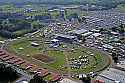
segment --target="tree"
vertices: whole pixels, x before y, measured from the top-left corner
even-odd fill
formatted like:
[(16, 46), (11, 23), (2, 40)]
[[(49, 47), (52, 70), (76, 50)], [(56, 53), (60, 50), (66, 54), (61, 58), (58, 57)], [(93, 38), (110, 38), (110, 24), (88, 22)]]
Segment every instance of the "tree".
[(122, 24), (118, 27), (120, 27), (119, 32), (121, 34), (123, 34), (125, 31), (124, 27), (125, 29), (125, 25), (123, 24)]
[(85, 37), (83, 35), (81, 39), (83, 43), (86, 41)]
[(91, 78), (88, 74), (87, 77), (84, 77), (79, 80), (82, 80), (83, 83), (91, 83)]
[(84, 17), (82, 17), (82, 22), (87, 23), (86, 20), (86, 18)]
[(6, 66), (5, 64), (1, 63), (0, 66), (0, 81), (8, 83), (9, 82), (11, 82), (15, 80), (19, 77), (19, 75), (15, 70), (10, 67), (12, 66)]
[(117, 32), (118, 28), (117, 30), (117, 27), (112, 27), (112, 29), (111, 27), (112, 31)]
[(78, 22), (81, 23), (82, 21), (80, 17), (78, 17)]
[(112, 57), (114, 61), (114, 63), (118, 63), (118, 58), (117, 53), (113, 52), (112, 53)]
[(42, 77), (37, 75), (36, 75), (32, 78), (34, 79), (31, 79), (29, 83), (46, 83), (48, 82), (44, 81)]
[(118, 57), (116, 55), (114, 58), (113, 56), (114, 63), (118, 63)]

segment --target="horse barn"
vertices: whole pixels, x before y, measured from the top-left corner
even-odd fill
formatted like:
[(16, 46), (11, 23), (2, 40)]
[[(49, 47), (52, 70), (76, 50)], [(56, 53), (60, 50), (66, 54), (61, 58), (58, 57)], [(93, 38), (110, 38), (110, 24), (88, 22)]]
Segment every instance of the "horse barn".
[[(45, 77), (49, 75), (50, 75), (50, 77), (49, 81), (53, 83), (54, 82), (59, 81), (61, 78), (60, 74), (59, 74), (56, 72), (57, 73), (53, 72), (52, 72), (45, 68), (43, 68), (37, 65), (33, 64), (32, 63), (25, 60), (16, 56), (11, 54), (4, 50), (1, 50), (0, 48), (0, 60), (1, 60), (9, 64), (15, 65), (20, 68), (30, 73), (33, 73), (35, 76), (37, 73), (38, 76)], [(17, 81), (16, 83), (18, 83), (18, 82), (18, 81), (19, 81), (21, 80), (19, 79), (23, 79), (21, 78), (20, 77)], [(22, 83), (24, 80), (22, 80), (20, 81), (22, 82), (19, 82), (20, 83)]]
[(62, 42), (66, 42), (71, 43), (77, 38), (76, 36), (72, 36), (63, 34), (55, 34), (56, 37), (54, 38)]

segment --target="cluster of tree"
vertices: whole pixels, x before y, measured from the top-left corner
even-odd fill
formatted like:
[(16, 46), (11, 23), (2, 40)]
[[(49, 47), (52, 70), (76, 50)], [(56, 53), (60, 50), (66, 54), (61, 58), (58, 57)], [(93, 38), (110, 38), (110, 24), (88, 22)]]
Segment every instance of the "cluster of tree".
[[(12, 12), (14, 13), (10, 12), (0, 12), (0, 19), (9, 19), (7, 18), (11, 19), (15, 19), (16, 16), (16, 19), (25, 19), (26, 16), (24, 14), (18, 13)], [(1, 11), (5, 11), (5, 9), (0, 9)], [(8, 8), (12, 7), (12, 5), (8, 7)], [(11, 9), (10, 8), (10, 10), (11, 10)]]
[(80, 17), (82, 18), (78, 17), (78, 22), (80, 23), (85, 22), (83, 23), (87, 23), (86, 20), (86, 18), (84, 17)]
[(118, 63), (118, 54), (114, 52), (112, 52), (112, 57), (114, 61), (114, 63)]
[(44, 78), (40, 77), (42, 76), (35, 75), (30, 81), (29, 83), (48, 83), (42, 79)]
[(24, 20), (11, 19), (9, 20), (0, 20), (0, 36), (7, 38), (15, 38), (21, 36), (25, 35), (23, 34), (31, 33), (37, 30), (38, 30), (38, 29), (43, 27), (43, 25), (38, 23), (34, 24), (32, 24), (33, 22), (34, 21)]
[[(13, 32), (18, 30), (27, 29), (31, 27), (31, 24), (27, 21), (26, 20), (15, 20), (14, 18), (13, 20), (15, 20), (15, 22), (14, 21), (12, 21), (12, 18), (10, 22), (8, 19), (7, 20), (3, 20), (2, 23), (0, 24), (0, 31), (2, 29), (2, 30), (7, 30), (7, 31)], [(12, 22), (11, 21), (12, 21)]]
[(71, 19), (77, 19), (79, 23), (83, 23), (82, 22), (86, 23), (86, 18), (84, 16), (82, 17), (79, 16), (78, 13), (73, 13), (65, 17), (70, 20), (69, 21), (73, 20)]
[(20, 1), (16, 0), (0, 0), (1, 4), (3, 1), (3, 3), (7, 3), (11, 2), (9, 3), (22, 4), (26, 4), (33, 3), (42, 4), (40, 3), (45, 4), (50, 4), (54, 5), (52, 4), (59, 5), (69, 5), (74, 4), (81, 5), (79, 4), (84, 5), (88, 4), (93, 5), (94, 4), (95, 5), (107, 7), (107, 9), (110, 8), (116, 7), (118, 5), (122, 3), (122, 4), (125, 3), (125, 0), (18, 0)]
[(6, 64), (0, 63), (0, 82), (2, 83), (7, 82), (5, 83), (11, 82), (15, 80), (21, 76), (16, 72), (17, 71), (13, 69), (9, 66), (4, 65)]
[(125, 24), (121, 24), (119, 27), (112, 27), (111, 30), (115, 32), (119, 32), (120, 34), (124, 34), (125, 32)]
[(91, 78), (88, 74), (87, 77), (83, 77), (79, 79), (84, 83), (91, 83)]
[(125, 24), (121, 24), (119, 27), (119, 33), (121, 34), (125, 33)]

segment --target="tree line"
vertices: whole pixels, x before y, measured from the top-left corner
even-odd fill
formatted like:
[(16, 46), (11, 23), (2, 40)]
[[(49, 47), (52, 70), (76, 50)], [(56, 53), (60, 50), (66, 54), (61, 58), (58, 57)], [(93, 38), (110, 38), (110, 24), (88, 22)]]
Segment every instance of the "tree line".
[(38, 30), (38, 29), (43, 27), (44, 26), (38, 23), (33, 24), (34, 21), (30, 20), (25, 20), (11, 19), (3, 19), (5, 20), (0, 20), (0, 36), (4, 37), (5, 38), (14, 38), (22, 36), (28, 33), (31, 33)]

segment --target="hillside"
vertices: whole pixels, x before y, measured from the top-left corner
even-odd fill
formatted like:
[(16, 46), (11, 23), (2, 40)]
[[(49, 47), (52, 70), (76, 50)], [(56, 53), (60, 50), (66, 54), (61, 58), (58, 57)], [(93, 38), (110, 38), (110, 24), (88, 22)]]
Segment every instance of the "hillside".
[(121, 3), (125, 3), (125, 0), (0, 0), (0, 2), (2, 2), (7, 3), (5, 2), (10, 3), (11, 2), (15, 3), (19, 3), (30, 2), (34, 2), (32, 3), (36, 2), (34, 3), (40, 3), (53, 4), (94, 4), (102, 6), (112, 6), (117, 5)]

